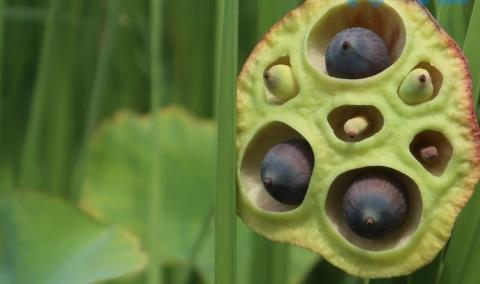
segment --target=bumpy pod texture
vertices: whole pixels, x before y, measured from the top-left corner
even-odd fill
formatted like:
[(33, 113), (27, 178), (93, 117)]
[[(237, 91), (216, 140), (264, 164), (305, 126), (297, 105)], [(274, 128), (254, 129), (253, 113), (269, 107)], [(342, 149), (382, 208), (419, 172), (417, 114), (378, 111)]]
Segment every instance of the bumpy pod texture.
[[(255, 49), (244, 66), (238, 81), (237, 110), (238, 114), (237, 137), (238, 159), (238, 213), (247, 225), (271, 240), (298, 245), (315, 251), (340, 268), (353, 275), (372, 278), (405, 275), (430, 262), (445, 244), (450, 235), (455, 219), (471, 195), (480, 175), (480, 135), (473, 109), (471, 79), (466, 61), (459, 47), (439, 26), (421, 4), (411, 0), (356, 1), (354, 6), (343, 0), (307, 0), (302, 6), (290, 13), (271, 29)], [(365, 238), (354, 232), (347, 224), (342, 206), (348, 188), (357, 177), (374, 174), (388, 175), (401, 185), (408, 205), (405, 221), (386, 237)], [(314, 155), (314, 165), (306, 196), (301, 204), (284, 204), (272, 197), (263, 186), (260, 173), (263, 157), (274, 145), (294, 139), (306, 141), (311, 147)], [(340, 32), (351, 27), (362, 27), (373, 31), (384, 41), (388, 49), (391, 65), (380, 73), (361, 79), (340, 79), (329, 75), (326, 69), (325, 54), (330, 41)], [(268, 68), (279, 62), (290, 66), (298, 87), (298, 95), (280, 104), (269, 100), (269, 92), (263, 77)], [(429, 71), (434, 91), (429, 100), (413, 105), (405, 103), (397, 92), (411, 71), (419, 68)], [(347, 121), (360, 116), (368, 118), (368, 128), (359, 139), (348, 139), (343, 128)], [(433, 156), (426, 149), (436, 149)]]

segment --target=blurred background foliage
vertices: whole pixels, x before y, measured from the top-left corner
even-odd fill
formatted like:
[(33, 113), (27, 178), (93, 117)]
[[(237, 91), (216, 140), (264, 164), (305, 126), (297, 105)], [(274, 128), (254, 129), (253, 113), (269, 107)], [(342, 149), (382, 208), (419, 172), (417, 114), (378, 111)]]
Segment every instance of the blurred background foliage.
[[(121, 277), (108, 283), (214, 283), (213, 214), (215, 167), (215, 63), (218, 56), (215, 43), (217, 0), (164, 0), (152, 6), (155, 1), (113, 0), (0, 0), (0, 283), (88, 283)], [(480, 271), (474, 271), (480, 261), (478, 237), (480, 233), (479, 193), (475, 195), (458, 222), (448, 250), (444, 250), (432, 264), (409, 276), (393, 279), (368, 280), (355, 278), (345, 274), (313, 254), (302, 249), (272, 243), (245, 228), (241, 222), (237, 221), (237, 283), (476, 283), (480, 278)], [(429, 0), (427, 6), (443, 26), (464, 49), (470, 61), (477, 95), (480, 81), (480, 56), (475, 48), (480, 42), (480, 1), (468, 1), (463, 4)], [(241, 0), (239, 4), (239, 37), (238, 56), (239, 68), (264, 33), (288, 11), (300, 4), (301, 0)], [(149, 192), (151, 167), (157, 170), (159, 182), (157, 196)], [(150, 116), (152, 91), (162, 109)], [(158, 27), (153, 27), (151, 6), (158, 8)], [(158, 141), (157, 165), (151, 155), (152, 141)], [(152, 65), (159, 76), (152, 82)], [(160, 199), (159, 203), (151, 202), (152, 196)], [(152, 36), (151, 29), (160, 31)]]

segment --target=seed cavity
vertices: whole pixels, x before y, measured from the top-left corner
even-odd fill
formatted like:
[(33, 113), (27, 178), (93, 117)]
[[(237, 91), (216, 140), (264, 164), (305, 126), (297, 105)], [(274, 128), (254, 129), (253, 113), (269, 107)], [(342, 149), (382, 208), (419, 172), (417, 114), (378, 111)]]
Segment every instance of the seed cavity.
[(287, 65), (283, 64), (278, 64), (271, 67), (264, 73), (264, 77), (265, 83), (270, 93), (278, 99), (279, 101), (284, 102), (289, 100), (296, 96), (299, 92), (299, 88), (297, 83), (293, 75), (291, 67)]
[(434, 94), (434, 88), (431, 76), (428, 70), (422, 68), (418, 68), (411, 71), (404, 80), (401, 85), (398, 92), (401, 99), (407, 104), (411, 105), (415, 105), (423, 103), (428, 101), (432, 99)]
[(373, 106), (365, 106), (345, 105), (336, 108), (330, 112), (327, 118), (329, 124), (337, 138), (343, 141), (351, 143), (354, 142), (359, 142), (374, 135), (382, 129), (384, 122), (383, 117), (379, 110)]
[(300, 204), (303, 200), (307, 191), (312, 173), (314, 163), (313, 152), (309, 144), (303, 140), (290, 140), (278, 144), (274, 146), (268, 151), (263, 159), (261, 169), (261, 179), (266, 190), (272, 197), (282, 203), (292, 205)]
[(328, 13), (321, 17), (308, 34), (307, 43), (307, 57), (312, 67), (320, 73), (333, 77), (351, 80), (365, 78), (379, 73), (396, 62), (403, 52), (406, 41), (406, 32), (404, 22), (395, 9), (390, 6), (388, 2), (368, 1), (356, 1), (354, 10), (346, 0), (330, 9)]
[(382, 251), (397, 248), (408, 242), (417, 229), (421, 219), (423, 207), (423, 203), (419, 188), (413, 179), (403, 173), (388, 167), (378, 166), (374, 166), (348, 170), (335, 178), (329, 188), (324, 206), (325, 211), (332, 226), (339, 234), (352, 244), (363, 249), (373, 251)]
[(305, 137), (291, 126), (281, 121), (271, 121), (259, 128), (253, 137), (248, 143), (241, 160), (238, 182), (241, 189), (239, 198), (247, 198), (252, 205), (269, 212), (285, 212), (290, 211), (300, 206), (308, 189), (315, 161), (311, 146)]
[(380, 172), (361, 176), (355, 177), (348, 188), (343, 199), (343, 205), (344, 217), (349, 227), (360, 236), (369, 239), (378, 239), (394, 232), (400, 228), (404, 222), (408, 213), (408, 202), (403, 185), (391, 177)]
[(446, 169), (450, 160), (451, 160), (453, 149), (447, 138), (440, 132), (432, 130), (425, 130), (415, 136), (409, 147), (412, 154), (415, 158), (427, 171), (436, 176), (441, 176)]

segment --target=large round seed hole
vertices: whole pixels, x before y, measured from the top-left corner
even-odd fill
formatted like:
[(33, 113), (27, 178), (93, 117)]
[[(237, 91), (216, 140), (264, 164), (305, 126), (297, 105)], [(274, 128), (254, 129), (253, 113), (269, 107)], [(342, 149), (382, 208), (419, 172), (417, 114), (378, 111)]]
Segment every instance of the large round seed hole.
[(239, 182), (247, 197), (257, 206), (267, 211), (278, 212), (283, 212), (292, 210), (296, 208), (302, 203), (309, 185), (310, 178), (313, 171), (314, 160), (313, 153), (310, 145), (302, 135), (286, 124), (281, 122), (271, 122), (262, 128), (254, 137), (248, 145), (241, 163)]
[[(356, 246), (363, 249), (373, 251), (382, 251), (396, 248), (406, 243), (414, 233), (420, 222), (423, 208), (421, 194), (416, 183), (411, 178), (400, 172), (387, 167), (376, 166), (357, 169), (346, 172), (337, 177), (330, 187), (327, 197), (325, 207), (327, 215), (338, 233), (351, 243)], [(382, 231), (372, 231), (366, 232), (356, 228), (352, 223), (351, 216), (346, 208), (347, 202), (362, 203), (371, 200), (375, 200), (375, 204), (380, 204), (381, 208), (389, 210), (393, 207), (397, 206), (399, 196), (405, 198), (404, 203), (406, 211), (394, 212), (396, 214), (405, 214), (402, 219), (394, 216), (384, 220), (389, 221), (393, 218), (394, 226), (381, 227)], [(392, 184), (402, 193), (392, 197), (388, 190), (384, 191), (385, 184), (382, 182), (378, 183), (378, 178), (387, 180)], [(371, 219), (365, 215), (365, 222), (364, 226), (375, 225), (375, 219)], [(357, 186), (360, 190), (353, 194), (350, 192)], [(369, 182), (364, 182), (369, 179), (377, 179), (377, 181)], [(346, 200), (353, 197), (357, 200)], [(383, 202), (385, 200), (390, 202)]]
[(384, 124), (384, 120), (382, 115), (376, 107), (367, 105), (362, 105), (358, 106), (352, 105), (345, 105), (336, 108), (330, 112), (327, 119), (336, 136), (341, 140), (348, 142), (358, 142), (368, 138), (374, 135), (382, 129)]
[(406, 33), (403, 21), (394, 9), (386, 3), (378, 1), (371, 3), (373, 1), (355, 1), (355, 4), (349, 3), (342, 4), (331, 9), (328, 14), (324, 15), (313, 28), (308, 37), (307, 54), (312, 65), (316, 67), (321, 72), (327, 74), (326, 62), (325, 58), (327, 49), (330, 43), (335, 36), (346, 29), (357, 27), (367, 29), (373, 32), (382, 39), (388, 51), (389, 60), (390, 66), (400, 57), (405, 45), (406, 39)]
[(442, 133), (431, 130), (427, 130), (416, 135), (410, 145), (410, 150), (413, 156), (421, 163), (423, 167), (435, 176), (441, 176), (447, 167), (453, 153), (453, 149), (449, 141)]

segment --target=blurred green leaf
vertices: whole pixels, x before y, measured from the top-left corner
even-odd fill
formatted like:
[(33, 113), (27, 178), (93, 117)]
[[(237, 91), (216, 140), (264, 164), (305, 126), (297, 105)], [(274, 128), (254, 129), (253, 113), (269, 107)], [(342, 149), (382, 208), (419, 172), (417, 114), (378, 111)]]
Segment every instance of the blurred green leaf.
[(333, 284), (362, 284), (364, 280), (349, 275), (340, 270), (324, 260), (320, 260), (313, 268), (308, 274), (306, 278), (301, 282), (304, 284), (332, 283)]
[[(214, 132), (213, 123), (197, 120), (179, 109), (170, 108), (157, 113), (153, 117), (136, 115), (129, 113), (119, 113), (111, 121), (104, 123), (93, 138), (90, 151), (91, 154), (87, 160), (86, 177), (81, 198), (81, 206), (103, 220), (122, 225), (138, 234), (145, 245), (148, 237), (149, 192), (150, 180), (146, 177), (151, 167), (152, 119), (155, 119), (159, 138), (160, 160), (159, 173), (162, 192), (160, 203), (158, 249), (162, 262), (169, 261), (189, 262), (193, 258), (192, 251), (197, 249), (196, 241), (205, 225), (205, 219), (209, 217), (213, 205), (214, 171)], [(210, 258), (195, 260), (195, 264), (210, 276), (214, 271), (205, 271), (213, 260), (213, 250)]]
[(447, 4), (440, 2), (437, 6), (437, 20), (440, 24), (455, 41), (461, 45), (463, 44), (465, 38), (466, 30), (468, 26), (468, 21), (469, 11), (465, 10), (464, 7), (465, 5), (461, 3)]
[(118, 277), (138, 271), (144, 267), (146, 260), (145, 255), (139, 250), (136, 238), (117, 227), (109, 227), (101, 224), (88, 217), (59, 199), (55, 199), (33, 192), (17, 192), (3, 195), (0, 200), (0, 283), (13, 284), (33, 283), (38, 284), (77, 284), (89, 283)]
[(480, 88), (480, 54), (477, 49), (480, 44), (480, 1), (475, 1), (470, 19), (470, 22), (465, 40), (464, 47), (465, 54), (467, 57), (473, 80), (474, 93), (474, 97), (475, 105), (478, 105), (478, 101)]

